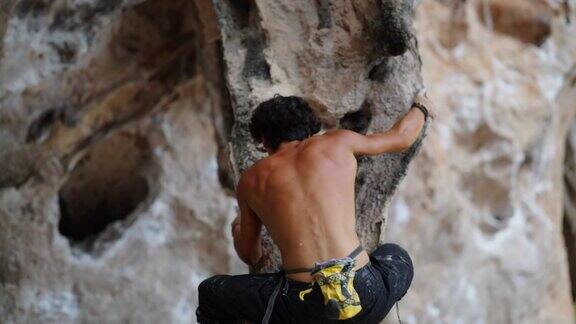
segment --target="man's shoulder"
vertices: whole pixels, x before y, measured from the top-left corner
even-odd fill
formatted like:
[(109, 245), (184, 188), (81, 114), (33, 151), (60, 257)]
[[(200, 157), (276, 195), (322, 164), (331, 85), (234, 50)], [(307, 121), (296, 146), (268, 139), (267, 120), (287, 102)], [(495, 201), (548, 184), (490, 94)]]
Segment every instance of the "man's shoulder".
[(324, 144), (328, 143), (332, 145), (336, 145), (341, 144), (347, 140), (345, 139), (352, 137), (361, 135), (353, 131), (345, 129), (331, 129), (322, 134), (313, 136), (317, 138), (316, 143), (319, 144)]
[(361, 135), (361, 134), (351, 130), (345, 129), (331, 129), (324, 134), (327, 135), (327, 139), (334, 140), (341, 140), (350, 137), (352, 137)]
[(359, 134), (349, 130), (343, 129), (332, 129), (334, 130), (329, 130), (322, 134), (314, 136), (314, 140), (310, 144), (310, 148), (313, 150), (318, 150), (325, 151), (327, 148), (331, 151), (342, 151), (344, 149), (349, 148), (347, 144), (353, 136), (358, 136)]
[(258, 166), (259, 161), (258, 161), (246, 169), (245, 169), (240, 178), (239, 182), (239, 186), (244, 185), (244, 186), (250, 183), (254, 177), (257, 172), (259, 167)]
[(254, 184), (257, 180), (259, 176), (267, 167), (269, 156), (259, 160), (255, 162), (249, 167), (245, 169), (240, 178), (238, 185), (238, 187), (248, 188)]

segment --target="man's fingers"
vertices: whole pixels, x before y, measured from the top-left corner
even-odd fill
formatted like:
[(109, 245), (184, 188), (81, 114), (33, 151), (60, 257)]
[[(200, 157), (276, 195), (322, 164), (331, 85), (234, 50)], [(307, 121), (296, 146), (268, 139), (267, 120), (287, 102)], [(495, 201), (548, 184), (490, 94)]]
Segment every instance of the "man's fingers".
[(424, 97), (428, 98), (427, 97), (427, 90), (425, 87), (423, 88), (418, 92), (417, 96)]
[(434, 105), (430, 99), (429, 98), (427, 94), (426, 88), (422, 88), (416, 95), (413, 101), (421, 104), (427, 108), (430, 118), (434, 118), (436, 117), (436, 113)]

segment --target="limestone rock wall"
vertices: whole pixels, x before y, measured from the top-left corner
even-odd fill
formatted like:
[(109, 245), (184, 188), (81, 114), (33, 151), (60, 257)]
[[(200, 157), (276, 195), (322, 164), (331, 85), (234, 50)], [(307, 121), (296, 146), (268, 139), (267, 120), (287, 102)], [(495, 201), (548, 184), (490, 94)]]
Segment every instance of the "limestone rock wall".
[[(248, 271), (234, 254), (229, 233), (230, 222), (236, 215), (233, 189), (240, 173), (259, 156), (248, 136), (247, 121), (255, 104), (276, 94), (306, 96), (323, 120), (324, 128), (343, 127), (362, 132), (385, 130), (408, 109), (414, 95), (422, 88), (421, 63), (412, 25), (413, 1), (354, 1), (176, 0), (20, 0), (1, 3), (0, 33), (3, 37), (0, 82), (0, 322), (19, 323), (116, 322), (195, 322), (196, 288), (202, 278), (218, 273), (244, 273)], [(367, 249), (373, 249), (379, 241), (385, 220), (384, 210), (420, 144), (407, 152), (360, 160), (358, 188), (358, 230)], [(278, 254), (268, 238), (263, 261), (254, 271), (276, 270), (279, 264)]]
[(193, 323), (197, 297), (196, 288), (202, 279), (215, 273), (240, 273), (248, 271), (234, 255), (230, 244), (229, 223), (235, 215), (235, 203), (224, 185), (226, 178), (218, 162), (230, 123), (223, 112), (220, 50), (213, 29), (210, 3), (185, 1), (34, 1), (17, 1), (7, 16), (0, 73), (0, 266), (0, 323), (115, 323), (128, 322), (151, 323)]
[[(243, 273), (247, 270), (233, 253), (228, 225), (236, 214), (232, 193), (239, 174), (259, 156), (246, 135), (247, 120), (256, 103), (277, 93), (307, 96), (327, 128), (343, 127), (366, 133), (386, 129), (407, 109), (412, 97), (422, 86), (421, 72), (439, 114), (422, 149), (395, 198), (389, 201), (415, 152), (360, 160), (357, 194), (358, 230), (368, 250), (380, 241), (398, 241), (413, 254), (417, 271), (414, 286), (400, 304), (401, 317), (408, 323), (574, 323), (567, 256), (561, 225), (565, 213), (563, 188), (563, 165), (571, 166), (566, 137), (574, 112), (575, 49), (573, 1), (539, 0), (424, 0), (419, 6), (413, 31), (411, 1), (122, 0), (10, 0), (0, 3), (0, 175), (0, 323), (195, 322), (196, 287), (203, 278), (216, 273)], [(279, 261), (268, 239), (266, 259), (256, 270), (275, 270)]]
[[(401, 242), (414, 255), (416, 272), (412, 289), (400, 304), (401, 316), (409, 323), (575, 323), (574, 306), (570, 292), (568, 260), (562, 232), (564, 195), (563, 188), (566, 137), (576, 110), (576, 47), (574, 15), (574, 2), (552, 1), (424, 1), (419, 8), (416, 21), (423, 63), (424, 81), (432, 98), (438, 106), (438, 117), (431, 127), (426, 144), (412, 165), (405, 181), (391, 204), (385, 240)], [(566, 248), (573, 259), (576, 247), (573, 242)], [(573, 161), (573, 151), (565, 160)], [(569, 162), (567, 172), (575, 167)]]

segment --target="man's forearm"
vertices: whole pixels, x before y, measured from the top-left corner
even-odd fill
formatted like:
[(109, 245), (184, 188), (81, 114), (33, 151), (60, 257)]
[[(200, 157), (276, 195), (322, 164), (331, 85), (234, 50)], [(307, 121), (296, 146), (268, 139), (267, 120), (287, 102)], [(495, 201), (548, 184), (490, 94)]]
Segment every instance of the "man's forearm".
[(240, 225), (237, 225), (233, 231), (233, 241), (235, 250), (240, 259), (245, 263), (250, 266), (254, 265), (258, 262), (262, 255), (261, 242), (259, 238), (254, 246), (247, 246), (242, 240), (240, 228)]
[(237, 224), (237, 225), (233, 227), (232, 232), (233, 238), (233, 242), (235, 250), (240, 259), (244, 262), (247, 263), (245, 259), (244, 254), (242, 250), (241, 239), (240, 224)]
[(412, 145), (419, 135), (422, 130), (425, 123), (425, 117), (423, 112), (419, 109), (413, 106), (406, 115), (394, 126), (405, 140), (408, 147)]

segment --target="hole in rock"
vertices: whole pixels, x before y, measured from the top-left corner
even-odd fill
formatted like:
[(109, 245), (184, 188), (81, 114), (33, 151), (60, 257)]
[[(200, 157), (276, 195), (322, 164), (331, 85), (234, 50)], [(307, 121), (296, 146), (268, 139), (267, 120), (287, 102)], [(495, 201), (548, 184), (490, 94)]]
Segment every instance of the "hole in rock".
[(516, 0), (502, 1), (490, 0), (486, 2), (479, 2), (477, 9), (480, 19), (485, 26), (493, 28), (497, 32), (515, 38), (520, 41), (538, 46), (542, 45), (546, 39), (550, 36), (554, 14), (553, 10), (546, 2)]
[(319, 23), (317, 28), (320, 29), (331, 28), (332, 26), (332, 18), (331, 14), (330, 1), (328, 0), (316, 0), (316, 5), (318, 13), (318, 19)]
[(366, 134), (367, 131), (372, 119), (372, 113), (371, 108), (369, 102), (365, 101), (359, 110), (345, 114), (340, 120), (340, 128), (346, 129), (354, 131), (358, 133)]
[(510, 200), (510, 188), (502, 182), (491, 178), (481, 173), (467, 175), (462, 183), (463, 189), (470, 194), (471, 201), (481, 212), (478, 220), (478, 226), (483, 233), (490, 236), (506, 228), (509, 220), (514, 213), (514, 209)]
[(224, 1), (231, 7), (232, 18), (235, 20), (239, 27), (243, 28), (249, 26), (249, 18), (251, 10), (256, 6), (254, 0), (231, 0), (233, 1), (227, 0), (229, 1)]
[(492, 145), (495, 145), (504, 141), (506, 141), (506, 139), (495, 131), (491, 126), (483, 122), (477, 128), (474, 132), (470, 133), (463, 134), (463, 136), (458, 136), (456, 139), (458, 144), (464, 147), (472, 152), (476, 152)]
[(147, 176), (152, 174), (151, 169), (151, 153), (146, 139), (137, 135), (124, 132), (116, 134), (94, 145), (80, 161), (70, 174), (68, 179), (59, 192), (60, 213), (59, 230), (62, 235), (68, 238), (71, 243), (88, 252), (92, 251), (99, 236), (112, 224), (126, 219), (142, 202), (146, 201), (150, 191), (150, 185)]
[(174, 87), (178, 82), (191, 78), (196, 72), (196, 66), (199, 58), (196, 52), (195, 38), (197, 21), (194, 3), (190, 1), (180, 0), (161, 1), (157, 0), (149, 0), (141, 3), (124, 12), (122, 18), (122, 22), (111, 44), (112, 53), (116, 62), (137, 62), (139, 67), (144, 70), (153, 71), (152, 79), (167, 87)]
[(387, 80), (387, 79), (392, 73), (394, 68), (392, 62), (388, 59), (384, 59), (382, 62), (374, 66), (370, 71), (368, 75), (368, 77), (370, 80), (383, 82)]

